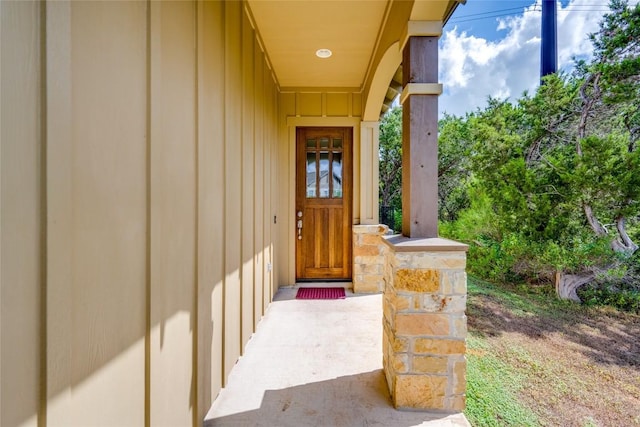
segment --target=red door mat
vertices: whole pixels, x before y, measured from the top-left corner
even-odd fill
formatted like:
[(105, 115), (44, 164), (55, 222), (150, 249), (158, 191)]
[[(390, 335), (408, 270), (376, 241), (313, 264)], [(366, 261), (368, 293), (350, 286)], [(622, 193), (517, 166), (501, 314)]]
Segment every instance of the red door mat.
[(323, 300), (332, 299), (343, 299), (346, 297), (344, 288), (340, 287), (329, 287), (327, 288), (299, 288), (297, 292), (296, 299), (310, 299), (314, 300), (325, 299)]

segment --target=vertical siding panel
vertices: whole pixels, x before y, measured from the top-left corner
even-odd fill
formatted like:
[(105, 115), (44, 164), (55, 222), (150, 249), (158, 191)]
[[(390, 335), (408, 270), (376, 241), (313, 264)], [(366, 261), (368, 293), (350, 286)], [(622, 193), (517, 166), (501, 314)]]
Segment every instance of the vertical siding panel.
[[(295, 261), (295, 249), (291, 247), (296, 243), (295, 230), (296, 212), (294, 203), (295, 193), (295, 183), (290, 182), (295, 179), (291, 174), (295, 174), (295, 150), (290, 150), (288, 141), (289, 131), (286, 121), (288, 111), (295, 111), (295, 106), (291, 103), (296, 99), (292, 96), (277, 94), (277, 105), (279, 110), (276, 121), (278, 136), (276, 143), (277, 155), (277, 170), (279, 220), (275, 228), (278, 237), (277, 258), (277, 277), (275, 282), (278, 286), (294, 284), (295, 280), (290, 277), (289, 267)], [(291, 223), (295, 227), (290, 227)], [(290, 252), (294, 253), (290, 257)]]
[(279, 204), (285, 212), (281, 212), (282, 220), (279, 225), (279, 240), (280, 244), (278, 255), (279, 274), (278, 285), (290, 285), (295, 283), (295, 250), (296, 238), (294, 233), (296, 217), (295, 202), (295, 166), (296, 156), (295, 144), (290, 144), (295, 138), (295, 127), (288, 128), (287, 118), (296, 114), (296, 94), (292, 92), (287, 93), (279, 93), (278, 99), (279, 133), (278, 144), (281, 155), (278, 167), (281, 185)]
[(71, 239), (73, 250), (73, 307), (72, 376), (73, 386), (82, 383), (82, 387), (74, 388), (74, 425), (85, 425), (88, 419), (96, 419), (98, 425), (107, 425), (142, 422), (144, 418), (144, 368), (146, 220), (146, 90), (146, 5), (142, 3), (72, 3), (72, 123), (73, 157), (70, 163), (73, 176), (73, 231)]
[(196, 136), (194, 108), (195, 102), (195, 8), (193, 2), (151, 2), (151, 23), (152, 27), (151, 50), (151, 274), (150, 389), (150, 423), (154, 426), (190, 425), (193, 419), (193, 332), (195, 320), (193, 311), (194, 293), (196, 190), (195, 140)]
[(295, 167), (296, 157), (295, 142), (291, 145), (290, 141), (295, 141), (296, 129), (287, 125), (287, 118), (296, 114), (296, 93), (280, 93), (279, 98), (280, 133), (279, 142), (281, 150), (286, 153), (278, 166), (287, 174), (286, 179), (283, 183), (283, 189), (280, 199), (280, 205), (286, 208), (286, 212), (283, 216), (281, 242), (279, 255), (280, 275), (279, 284), (295, 284), (295, 251), (296, 239), (291, 230), (295, 230), (296, 213), (295, 206)]
[(67, 1), (46, 4), (46, 93), (47, 189), (47, 313), (47, 379), (47, 426), (72, 426), (71, 369), (71, 348), (73, 308), (72, 302), (72, 247), (67, 239), (72, 235), (73, 211), (72, 177), (71, 162), (73, 154), (72, 134), (71, 130), (72, 116), (71, 90), (72, 84), (71, 61), (71, 4)]
[(42, 180), (42, 130), (40, 124), (41, 93), (40, 88), (41, 53), (40, 38), (40, 2), (1, 2), (0, 7), (0, 50), (2, 54), (0, 77), (0, 142), (0, 171), (1, 175), (0, 212), (1, 231), (0, 244), (0, 359), (2, 374), (0, 378), (0, 426), (35, 426), (39, 403), (40, 333), (40, 309), (42, 270), (41, 250), (44, 243), (41, 237), (41, 219), (44, 212), (41, 202)]
[(271, 75), (271, 70), (266, 67), (264, 76), (265, 82), (265, 115), (266, 119), (265, 138), (265, 186), (264, 199), (265, 206), (264, 221), (265, 239), (267, 243), (266, 261), (267, 265), (265, 277), (263, 301), (263, 306), (265, 310), (271, 300), (273, 293), (273, 238), (272, 217), (275, 210), (272, 204), (272, 165), (274, 153), (273, 151), (274, 129), (273, 96), (274, 84)]
[(270, 71), (266, 63), (263, 69), (263, 115), (264, 119), (263, 134), (263, 145), (264, 149), (263, 166), (263, 185), (262, 202), (264, 211), (262, 215), (264, 247), (263, 293), (262, 310), (265, 311), (270, 299), (270, 274), (271, 258), (270, 223), (268, 220), (270, 213), (269, 199), (270, 195), (269, 166), (270, 158), (270, 132), (271, 120), (269, 111), (270, 107), (269, 85), (270, 83)]
[(203, 419), (213, 400), (222, 386), (222, 358), (223, 344), (222, 340), (223, 322), (222, 295), (224, 263), (223, 239), (224, 213), (222, 207), (224, 203), (224, 159), (221, 155), (224, 149), (224, 14), (222, 2), (199, 1), (198, 46), (199, 83), (198, 136), (199, 206), (198, 219), (199, 223), (198, 252), (199, 279), (198, 312), (199, 321), (198, 334), (198, 379), (199, 419)]
[(224, 371), (226, 379), (240, 354), (241, 333), (240, 328), (241, 317), (240, 313), (241, 305), (241, 250), (240, 246), (241, 236), (241, 179), (242, 175), (241, 150), (241, 133), (242, 119), (241, 98), (242, 94), (241, 67), (241, 2), (225, 2), (225, 141), (225, 204), (225, 268), (224, 323), (225, 327), (224, 338)]
[(144, 383), (146, 195), (146, 55), (146, 5), (142, 3), (95, 3), (47, 4), (47, 82), (47, 137), (50, 156), (47, 160), (49, 217), (48, 227), (48, 325), (48, 425), (86, 425), (88, 419), (96, 425), (140, 424), (144, 422)]
[(264, 114), (264, 82), (262, 77), (264, 74), (264, 59), (263, 54), (259, 49), (255, 49), (254, 73), (255, 79), (255, 113), (254, 134), (255, 142), (254, 165), (254, 207), (255, 213), (254, 217), (255, 279), (254, 320), (254, 329), (264, 314), (263, 306), (264, 282), (264, 255), (265, 251), (264, 238), (264, 224), (263, 220), (264, 214), (264, 178), (263, 174), (264, 166), (264, 133), (263, 131), (265, 119)]
[(242, 352), (254, 329), (254, 267), (253, 263), (254, 249), (253, 239), (254, 229), (254, 135), (254, 73), (254, 44), (255, 36), (248, 18), (243, 12), (242, 31), (242, 74), (243, 78), (242, 97), (242, 202), (242, 326)]
[[(271, 118), (272, 140), (271, 149), (273, 153), (271, 171), (271, 195), (270, 200), (275, 201), (279, 199), (280, 189), (278, 185), (279, 180), (278, 155), (278, 150), (279, 146), (278, 141), (279, 134), (278, 121), (278, 88), (272, 79), (272, 84), (271, 101), (272, 105)], [(272, 261), (273, 267), (271, 279), (272, 282), (270, 303), (277, 291), (280, 283), (280, 273), (278, 267), (276, 254), (280, 255), (282, 253), (278, 239), (278, 226), (270, 221), (272, 232), (271, 236), (273, 243), (272, 245), (273, 249)], [(283, 208), (276, 203), (272, 202), (272, 208), (273, 214), (280, 214)]]
[[(213, 50), (214, 54), (212, 61), (215, 67), (213, 75), (214, 108), (210, 120), (216, 124), (213, 144), (214, 158), (209, 166), (213, 171), (213, 176), (212, 186), (214, 187), (212, 203), (215, 208), (213, 219), (214, 227), (214, 254), (212, 262), (214, 290), (211, 296), (213, 332), (212, 341), (212, 391), (221, 389), (224, 383), (224, 292), (225, 242), (224, 238), (225, 220), (224, 202), (225, 198), (224, 155), (225, 149), (225, 57), (224, 51), (225, 39), (225, 20), (224, 1), (208, 2), (206, 3), (214, 6), (214, 19), (211, 25), (215, 30), (215, 35), (213, 39), (214, 46)], [(213, 396), (217, 395), (213, 391)]]

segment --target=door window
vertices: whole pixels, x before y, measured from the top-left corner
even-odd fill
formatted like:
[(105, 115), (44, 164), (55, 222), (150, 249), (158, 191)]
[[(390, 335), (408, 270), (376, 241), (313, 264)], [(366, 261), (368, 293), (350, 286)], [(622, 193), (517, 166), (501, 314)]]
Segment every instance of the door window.
[(306, 198), (320, 198), (339, 199), (343, 198), (342, 177), (343, 155), (343, 144), (342, 139), (336, 138), (321, 137), (313, 139), (307, 139), (306, 144)]

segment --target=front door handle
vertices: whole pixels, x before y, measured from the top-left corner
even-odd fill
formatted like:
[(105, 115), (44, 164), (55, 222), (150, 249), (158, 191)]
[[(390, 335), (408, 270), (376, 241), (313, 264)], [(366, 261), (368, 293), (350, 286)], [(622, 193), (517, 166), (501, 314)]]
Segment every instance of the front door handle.
[(303, 216), (302, 210), (298, 210), (300, 211), (297, 211), (297, 215), (298, 219), (297, 222), (298, 240), (302, 240), (302, 234), (301, 236), (302, 230), (302, 214)]

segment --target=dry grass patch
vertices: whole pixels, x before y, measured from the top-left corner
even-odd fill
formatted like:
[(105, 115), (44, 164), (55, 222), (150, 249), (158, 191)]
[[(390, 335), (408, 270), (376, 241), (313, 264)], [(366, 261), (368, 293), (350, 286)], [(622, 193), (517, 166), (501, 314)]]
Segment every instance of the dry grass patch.
[[(586, 308), (570, 303), (557, 301), (547, 289), (526, 287), (502, 288), (470, 278), (468, 312), (470, 336), (469, 342), (468, 405), (467, 415), (474, 426), (529, 425), (563, 426), (640, 426), (640, 316), (601, 308)], [(504, 403), (492, 404), (492, 400), (509, 400), (511, 409), (505, 412)]]

